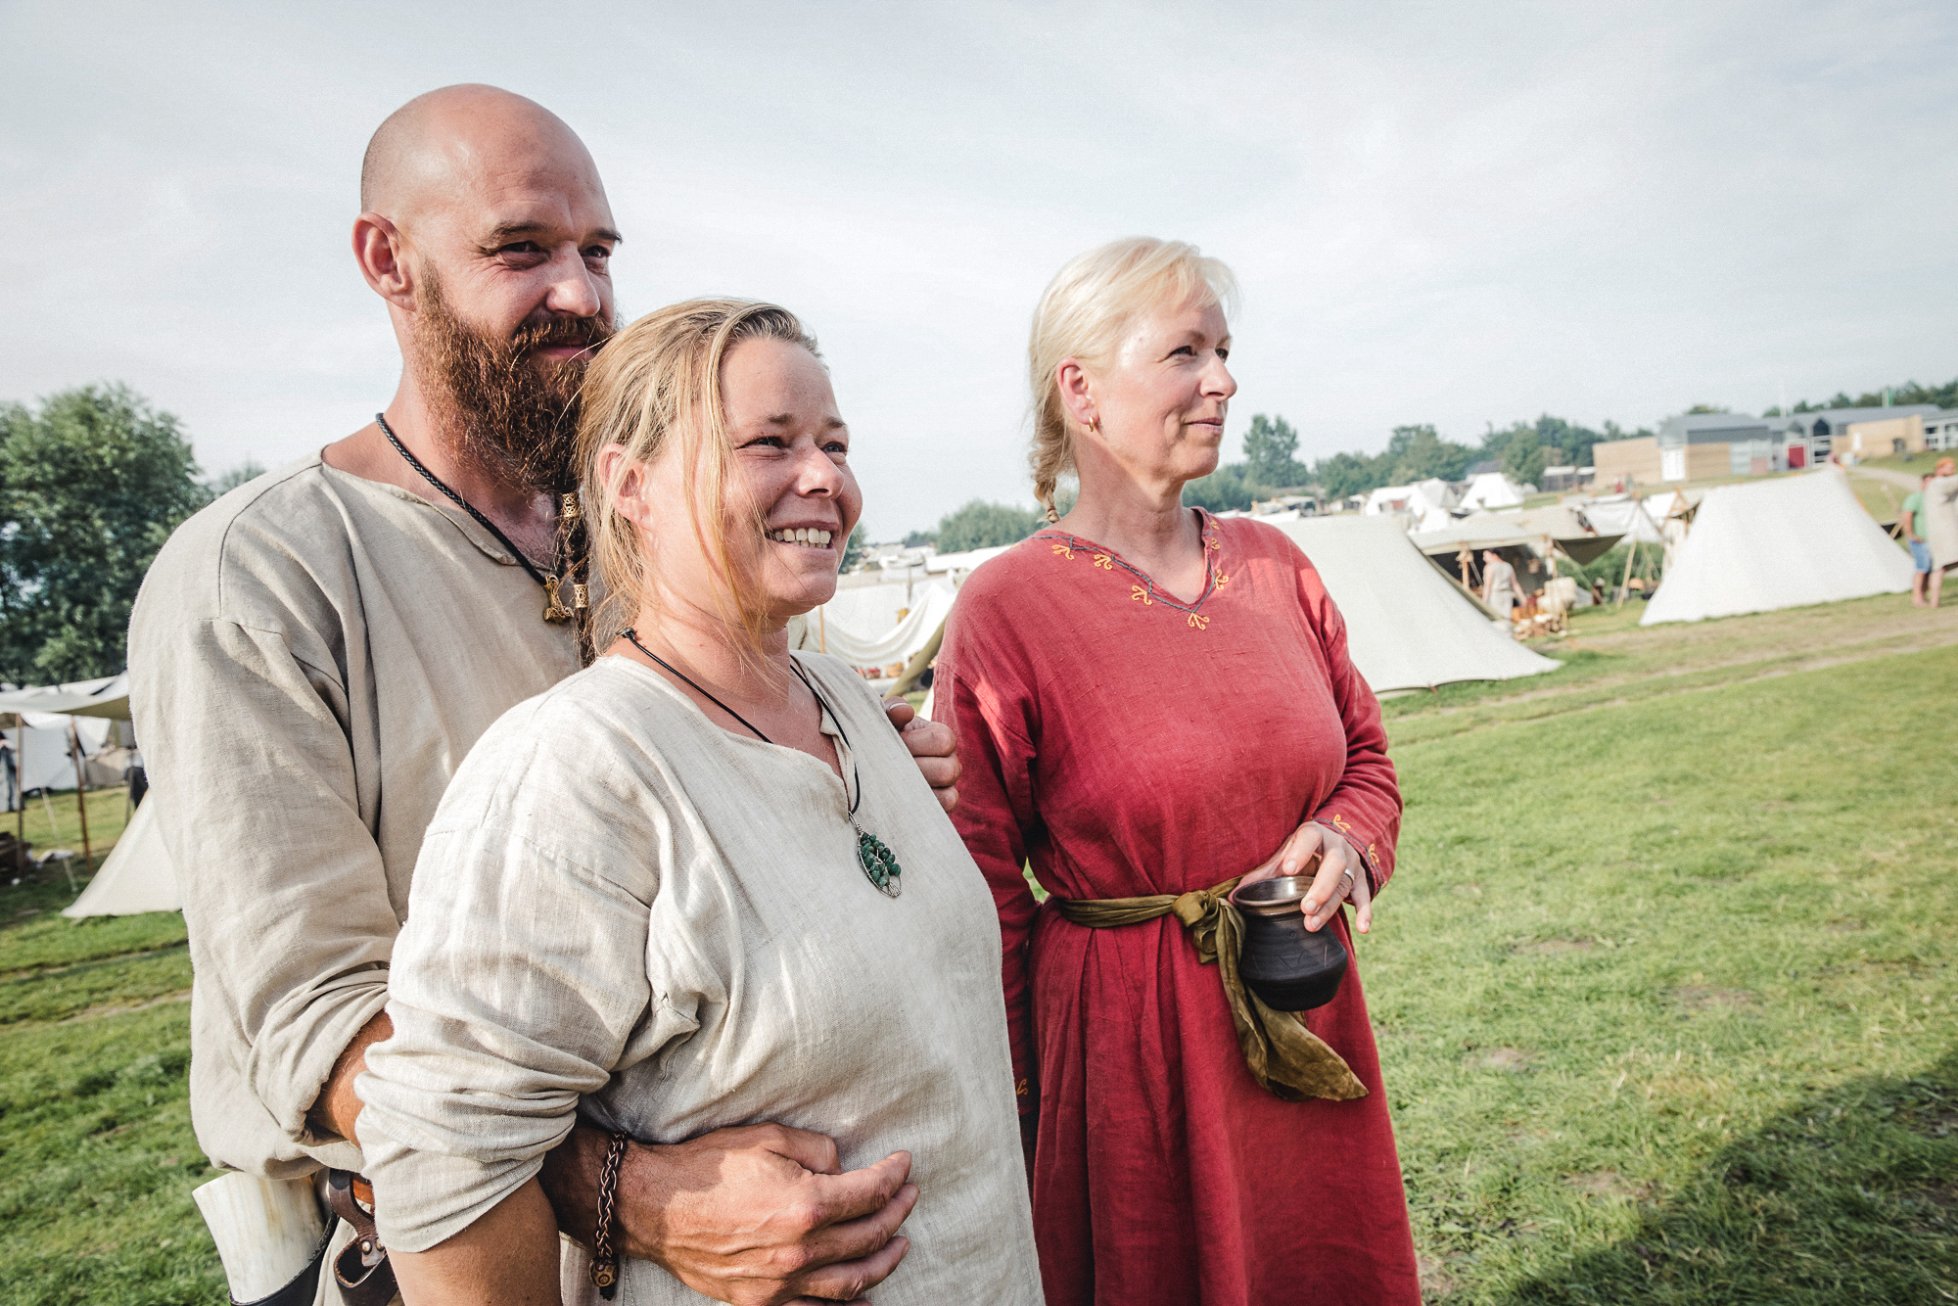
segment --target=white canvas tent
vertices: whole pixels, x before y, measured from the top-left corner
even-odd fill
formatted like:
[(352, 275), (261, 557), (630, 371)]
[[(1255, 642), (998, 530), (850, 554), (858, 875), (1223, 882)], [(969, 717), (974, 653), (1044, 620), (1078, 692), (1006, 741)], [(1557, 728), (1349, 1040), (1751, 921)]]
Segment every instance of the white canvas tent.
[(0, 691), (0, 714), (40, 714), (121, 720), (130, 719), (128, 675), (124, 673), (116, 676), (61, 684)]
[(1457, 505), (1462, 510), (1498, 510), (1520, 507), (1527, 497), (1523, 488), (1498, 471), (1479, 473), (1470, 478)]
[(1640, 622), (1649, 625), (1776, 610), (1910, 590), (1911, 567), (1906, 555), (1860, 506), (1841, 471), (1827, 467), (1818, 471), (1710, 489), (1699, 505), (1691, 527)]
[(154, 823), (155, 801), (147, 801), (137, 808), (122, 835), (80, 896), (60, 914), (70, 918), (127, 915), (148, 912), (182, 910), (180, 890), (159, 830)]
[(1601, 535), (1616, 535), (1628, 542), (1642, 544), (1665, 544), (1665, 538), (1660, 526), (1640, 500), (1629, 495), (1616, 495), (1573, 504)]
[[(30, 713), (16, 716), (22, 724), (2, 731), (14, 762), (0, 773), (0, 793), (6, 811), (13, 811), (22, 795), (38, 791), (67, 792), (77, 787), (77, 774), (68, 718)], [(74, 724), (85, 762), (112, 743), (113, 722), (100, 719), (78, 719)], [(91, 785), (101, 777), (91, 776)]]
[(1415, 532), (1411, 537), (1416, 546), (1427, 555), (1449, 562), (1464, 548), (1471, 550), (1529, 547), (1540, 556), (1549, 557), (1554, 548), (1582, 565), (1609, 551), (1621, 536), (1599, 530), (1581, 511), (1562, 505), (1552, 507), (1500, 512), (1478, 511), (1439, 530)]
[(1560, 664), (1526, 649), (1495, 627), (1485, 612), (1421, 555), (1392, 518), (1341, 517), (1264, 519), (1291, 537), (1314, 564), (1347, 622), (1352, 660), (1376, 692), (1430, 687), (1459, 681), (1512, 679), (1553, 670)]
[(1437, 478), (1429, 478), (1412, 484), (1381, 487), (1373, 491), (1367, 498), (1361, 510), (1365, 516), (1405, 514), (1419, 521), (1435, 512), (1447, 512), (1458, 506), (1457, 494), (1449, 484)]
[(0, 795), (9, 811), (16, 810), (24, 794), (38, 791), (68, 791), (77, 788), (76, 744), (84, 761), (114, 743), (114, 721), (129, 719), (127, 674), (71, 683), (0, 691), (0, 720), (12, 762), (0, 770)]
[(957, 590), (946, 578), (881, 578), (872, 573), (848, 577), (829, 602), (791, 623), (791, 647), (829, 653), (852, 665), (879, 692), (897, 693), (909, 688), (922, 674), (936, 652)]

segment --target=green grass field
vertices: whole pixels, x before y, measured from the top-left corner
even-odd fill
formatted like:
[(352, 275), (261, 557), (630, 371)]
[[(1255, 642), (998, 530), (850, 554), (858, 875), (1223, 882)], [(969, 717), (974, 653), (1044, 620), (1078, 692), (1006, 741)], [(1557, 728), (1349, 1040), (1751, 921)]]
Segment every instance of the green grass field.
[[(1387, 708), (1408, 804), (1399, 870), (1360, 957), (1382, 1047), (1430, 1300), (1451, 1303), (1926, 1303), (1958, 1300), (1958, 769), (1950, 760), (1951, 704), (1958, 701), (1958, 607), (1928, 615), (1889, 598), (1695, 625), (1639, 630), (1636, 609), (1579, 615), (1569, 637), (1547, 648), (1567, 664), (1550, 676), (1396, 698)], [(222, 1280), (187, 1192), (206, 1171), (189, 1132), (184, 1097), (188, 964), (176, 915), (74, 923), (52, 915), (70, 896), (59, 875), (8, 889), (0, 904), (0, 1256), (0, 1301), (219, 1302)], [(121, 796), (97, 795), (90, 829), (113, 829)]]
[(1860, 503), (1879, 523), (1894, 524), (1900, 516), (1903, 501), (1911, 492), (1910, 488), (1851, 468), (1848, 479), (1850, 487)]

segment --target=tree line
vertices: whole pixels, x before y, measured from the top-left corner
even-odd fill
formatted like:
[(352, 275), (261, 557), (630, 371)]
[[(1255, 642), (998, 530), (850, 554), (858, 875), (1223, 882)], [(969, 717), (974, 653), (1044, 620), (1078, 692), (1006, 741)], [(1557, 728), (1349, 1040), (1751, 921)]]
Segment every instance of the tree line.
[[(1244, 457), (1185, 487), (1185, 501), (1214, 511), (1246, 510), (1256, 501), (1295, 491), (1313, 490), (1334, 501), (1385, 486), (1432, 478), (1459, 482), (1478, 462), (1494, 462), (1515, 481), (1537, 483), (1547, 466), (1587, 464), (1595, 442), (1651, 434), (1646, 430), (1626, 431), (1608, 421), (1597, 431), (1549, 414), (1490, 432), (1474, 446), (1443, 439), (1430, 424), (1397, 426), (1380, 453), (1340, 452), (1307, 465), (1298, 459), (1298, 430), (1282, 416), (1256, 414), (1244, 436)], [(911, 532), (903, 542), (908, 546), (931, 544), (943, 553), (1012, 543), (1038, 530), (1045, 520), (1040, 510), (974, 500), (949, 513), (932, 530)]]
[[(34, 406), (0, 401), (0, 680), (20, 684), (88, 678), (124, 669), (128, 617), (144, 573), (175, 525), (224, 491), (263, 472), (251, 462), (204, 480), (179, 422), (123, 385), (109, 384), (64, 391)], [(1490, 431), (1474, 445), (1444, 439), (1428, 424), (1397, 426), (1379, 453), (1340, 452), (1307, 464), (1298, 459), (1298, 431), (1282, 416), (1257, 414), (1244, 437), (1244, 457), (1187, 486), (1186, 501), (1218, 511), (1239, 510), (1286, 492), (1310, 490), (1330, 501), (1431, 477), (1459, 482), (1474, 464), (1491, 461), (1517, 482), (1539, 483), (1547, 466), (1588, 464), (1597, 442), (1651, 434), (1606, 422), (1597, 430), (1548, 414)], [(1041, 509), (974, 500), (947, 514), (933, 529), (908, 534), (906, 545), (933, 544), (943, 553), (1012, 544), (1044, 525)], [(1895, 403), (1958, 408), (1958, 379), (1932, 387), (1912, 381), (1880, 391), (1796, 403), (1789, 412)], [(861, 555), (862, 528), (849, 541), (848, 565)]]
[[(121, 385), (85, 387), (56, 394), (33, 409), (18, 403), (0, 403), (0, 680), (27, 684), (92, 678), (124, 670), (129, 613), (146, 570), (173, 528), (217, 494), (219, 487), (204, 482), (178, 422)], [(221, 478), (226, 486), (258, 474), (250, 465)]]
[[(1488, 461), (1519, 484), (1540, 484), (1548, 466), (1589, 466), (1596, 443), (1651, 436), (1650, 428), (1625, 429), (1608, 420), (1595, 429), (1551, 414), (1489, 430), (1478, 443), (1467, 444), (1442, 438), (1431, 424), (1397, 425), (1380, 453), (1340, 452), (1307, 464), (1297, 459), (1298, 430), (1282, 416), (1255, 414), (1244, 437), (1244, 457), (1185, 487), (1185, 501), (1214, 511), (1247, 510), (1255, 502), (1291, 492), (1314, 491), (1331, 503), (1387, 486), (1429, 479), (1463, 481), (1471, 467)], [(910, 532), (903, 541), (907, 546), (934, 544), (943, 553), (1014, 543), (1039, 529), (1045, 519), (1037, 509), (974, 500), (949, 513), (931, 530)], [(1821, 402), (1797, 402), (1789, 412), (1896, 404), (1930, 404), (1958, 409), (1958, 378), (1937, 387), (1911, 382), (1856, 396), (1841, 392)], [(1722, 406), (1701, 403), (1684, 410), (1690, 413), (1725, 412)], [(1762, 416), (1783, 416), (1780, 407), (1770, 407)]]
[[(1821, 402), (1799, 401), (1788, 410), (1788, 415), (1834, 408), (1843, 408), (1930, 404), (1946, 409), (1958, 408), (1958, 378), (1941, 385), (1927, 386), (1912, 380), (1901, 385), (1864, 393), (1854, 397), (1841, 391)], [(1763, 417), (1776, 417), (1785, 415), (1778, 405), (1763, 411)]]

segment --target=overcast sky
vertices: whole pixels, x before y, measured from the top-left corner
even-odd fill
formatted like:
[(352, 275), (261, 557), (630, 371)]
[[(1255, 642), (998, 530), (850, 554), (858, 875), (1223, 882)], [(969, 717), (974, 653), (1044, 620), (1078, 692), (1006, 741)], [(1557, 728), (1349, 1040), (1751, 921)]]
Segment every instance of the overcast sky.
[(1547, 411), (1588, 423), (1647, 424), (1698, 401), (1745, 408), (1958, 373), (1958, 6), (1948, 3), (1426, 4), (584, 3), (210, 4), (0, 0), (0, 210), (13, 244), (0, 266), (0, 399), (29, 400), (91, 380), (120, 379), (183, 420), (206, 470), (297, 459), (359, 425), (391, 395), (399, 364), (381, 306), (360, 281), (348, 248), (361, 150), (379, 120), (414, 93), (459, 80), (486, 80), (535, 97), (565, 118), (593, 148), (627, 241), (614, 265), (624, 315), (704, 292), (773, 298), (801, 313), (821, 338), (850, 425), (873, 539), (924, 526), (972, 496), (1028, 502), (1023, 346), (1033, 301), (1062, 260), (1105, 239), (1137, 232), (1190, 239), (1235, 267), (1246, 293), (1237, 319), (1231, 450), (1254, 412), (1280, 412), (1302, 431), (1301, 456), (1382, 447), (1393, 425), (1428, 421), (1456, 440)]

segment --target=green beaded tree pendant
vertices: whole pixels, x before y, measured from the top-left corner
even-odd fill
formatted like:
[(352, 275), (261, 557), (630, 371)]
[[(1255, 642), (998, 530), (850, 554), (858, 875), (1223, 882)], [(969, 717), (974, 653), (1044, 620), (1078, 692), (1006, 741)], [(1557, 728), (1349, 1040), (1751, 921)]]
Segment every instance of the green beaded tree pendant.
[(857, 857), (861, 869), (871, 884), (888, 897), (895, 898), (900, 895), (902, 869), (895, 855), (889, 847), (875, 835), (858, 828)]

